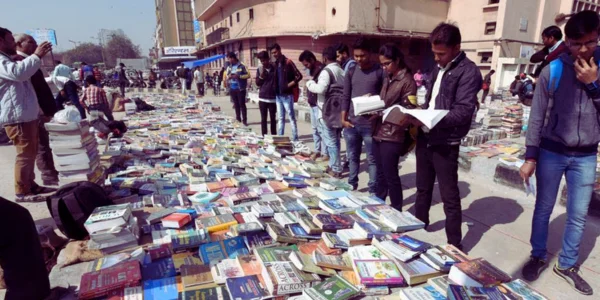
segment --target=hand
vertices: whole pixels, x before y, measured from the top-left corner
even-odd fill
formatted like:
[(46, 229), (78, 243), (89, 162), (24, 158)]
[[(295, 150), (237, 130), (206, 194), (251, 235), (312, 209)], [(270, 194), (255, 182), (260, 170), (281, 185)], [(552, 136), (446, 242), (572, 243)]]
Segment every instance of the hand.
[(342, 121), (342, 124), (344, 128), (354, 128), (354, 126), (351, 122), (347, 121)]
[(598, 67), (594, 61), (594, 57), (590, 58), (589, 63), (583, 59), (578, 57), (575, 62), (574, 66), (576, 71), (576, 76), (578, 80), (585, 84), (590, 84), (598, 80)]
[(526, 162), (521, 166), (520, 171), (520, 175), (525, 182), (527, 183), (529, 182), (529, 178), (533, 175), (534, 171), (535, 171), (536, 165), (534, 161), (530, 161), (532, 162)]
[(37, 48), (34, 53), (34, 54), (40, 58), (42, 58), (48, 53), (52, 50), (52, 44), (46, 41), (47, 42), (42, 42)]
[(293, 81), (289, 83), (288, 84), (288, 88), (292, 88), (297, 84)]
[(364, 97), (369, 97), (373, 94), (369, 93), (363, 96)]

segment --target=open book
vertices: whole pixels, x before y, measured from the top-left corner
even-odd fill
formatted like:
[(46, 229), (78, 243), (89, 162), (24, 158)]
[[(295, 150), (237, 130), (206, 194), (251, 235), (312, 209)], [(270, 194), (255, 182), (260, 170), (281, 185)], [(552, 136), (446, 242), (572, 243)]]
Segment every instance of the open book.
[(366, 114), (382, 110), (385, 106), (384, 102), (378, 94), (373, 96), (364, 96), (352, 98), (352, 102), (354, 110), (354, 114), (357, 116), (359, 115)]
[(383, 121), (386, 122), (398, 125), (400, 125), (401, 121), (407, 116), (404, 115), (410, 115), (414, 117), (420, 121), (423, 125), (429, 129), (432, 129), (438, 122), (444, 118), (449, 111), (447, 110), (433, 110), (411, 109), (407, 109), (399, 105), (395, 105), (383, 111)]

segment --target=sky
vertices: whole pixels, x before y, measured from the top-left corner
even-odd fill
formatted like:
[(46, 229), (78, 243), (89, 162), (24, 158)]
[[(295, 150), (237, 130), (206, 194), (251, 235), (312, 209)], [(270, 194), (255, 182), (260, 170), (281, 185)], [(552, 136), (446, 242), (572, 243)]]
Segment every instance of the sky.
[(94, 1), (86, 0), (20, 0), (12, 2), (14, 4), (0, 9), (0, 26), (8, 29), (14, 33), (24, 32), (28, 29), (52, 29), (56, 30), (58, 46), (54, 48), (56, 52), (63, 51), (74, 47), (73, 43), (68, 41), (98, 43), (97, 37), (100, 29), (122, 29), (133, 42), (141, 47), (142, 55), (148, 56), (148, 49), (153, 47), (153, 38), (156, 26), (155, 0), (98, 0)]

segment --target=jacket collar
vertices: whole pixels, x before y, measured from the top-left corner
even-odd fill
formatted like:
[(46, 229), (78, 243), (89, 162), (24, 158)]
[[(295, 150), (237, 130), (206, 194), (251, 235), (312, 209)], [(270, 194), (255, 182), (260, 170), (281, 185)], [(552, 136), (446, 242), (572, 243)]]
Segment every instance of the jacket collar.
[(439, 70), (447, 71), (452, 69), (459, 65), (464, 59), (466, 56), (465, 52), (463, 51), (462, 51), (444, 68), (442, 68), (442, 67), (438, 65)]
[(396, 74), (396, 75), (390, 78), (388, 75), (388, 79), (391, 81), (399, 81), (403, 79), (407, 72), (407, 69), (405, 68), (401, 70)]

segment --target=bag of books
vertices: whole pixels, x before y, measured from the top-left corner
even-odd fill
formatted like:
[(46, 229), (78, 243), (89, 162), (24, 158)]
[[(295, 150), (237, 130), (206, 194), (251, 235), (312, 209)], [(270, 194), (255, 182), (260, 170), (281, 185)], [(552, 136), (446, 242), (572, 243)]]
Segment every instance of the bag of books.
[(62, 187), (54, 194), (47, 198), (47, 206), (57, 226), (65, 236), (71, 239), (81, 240), (87, 237), (88, 233), (83, 225), (96, 207), (111, 205), (113, 204), (104, 191), (99, 185), (89, 182), (82, 181), (68, 184)]

